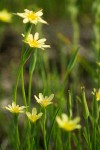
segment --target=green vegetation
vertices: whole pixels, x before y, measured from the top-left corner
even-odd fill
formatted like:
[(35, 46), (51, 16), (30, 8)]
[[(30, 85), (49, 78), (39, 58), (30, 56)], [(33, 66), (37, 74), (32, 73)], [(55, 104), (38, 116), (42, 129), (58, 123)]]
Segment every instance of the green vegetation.
[(45, 0), (29, 0), (31, 1), (25, 0), (2, 0), (0, 3), (0, 61), (1, 65), (0, 76), (0, 130), (0, 150), (75, 150), (100, 150), (100, 73), (100, 4), (99, 0), (62, 0), (64, 1), (56, 0), (47, 1)]

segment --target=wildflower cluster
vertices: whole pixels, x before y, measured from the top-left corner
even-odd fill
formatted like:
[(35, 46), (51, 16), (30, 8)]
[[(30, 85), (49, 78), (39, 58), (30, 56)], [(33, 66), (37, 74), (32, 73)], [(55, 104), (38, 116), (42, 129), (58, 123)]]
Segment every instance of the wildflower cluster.
[[(40, 106), (41, 110), (38, 114), (37, 111), (38, 110), (34, 107), (32, 108), (32, 112), (30, 112), (30, 108), (31, 92), (31, 85), (33, 72), (35, 68), (37, 56), (37, 50), (38, 48), (43, 50), (46, 48), (50, 48), (50, 45), (46, 45), (45, 42), (46, 42), (46, 38), (39, 38), (39, 33), (36, 31), (33, 36), (32, 32), (31, 34), (31, 28), (29, 27), (28, 31), (21, 35), (25, 38), (24, 39), (23, 42), (25, 43), (29, 46), (28, 50), (27, 48), (22, 51), (21, 62), (21, 66), (19, 67), (18, 74), (15, 86), (14, 93), (14, 99), (12, 103), (12, 105), (9, 105), (5, 107), (7, 110), (14, 114), (15, 130), (16, 137), (15, 140), (16, 140), (14, 145), (19, 149), (19, 145), (18, 128), (18, 115), (21, 113), (25, 113), (29, 121), (28, 129), (27, 130), (29, 131), (29, 135), (28, 144), (27, 144), (29, 148), (27, 149), (30, 149), (31, 141), (33, 141), (33, 136), (31, 132), (32, 128), (31, 130), (33, 124), (42, 117), (44, 118), (42, 119), (41, 120), (41, 127), (43, 131), (44, 144), (45, 150), (47, 150), (50, 141), (49, 140), (47, 144), (46, 125), (46, 110), (47, 106), (53, 104), (52, 99), (53, 101), (54, 95), (55, 94), (50, 94), (50, 96), (45, 96), (41, 93), (39, 93), (39, 96), (34, 95), (34, 97), (36, 101)], [(34, 12), (26, 9), (25, 8), (24, 13), (18, 13), (16, 14), (22, 18), (23, 18), (23, 23), (31, 25), (32, 28), (32, 24), (37, 25), (38, 22), (41, 23), (47, 24), (47, 22), (41, 18), (43, 14), (42, 10), (37, 11), (39, 12)], [(66, 130), (67, 131), (72, 131), (76, 129), (80, 129), (81, 127), (80, 123), (79, 125), (80, 119), (81, 118), (77, 117), (74, 119), (69, 119), (67, 115), (66, 114), (62, 114), (62, 118), (61, 119), (58, 115), (57, 118), (55, 115), (55, 118), (60, 128), (62, 128)], [(24, 83), (23, 70), (25, 63), (30, 57), (31, 55), (32, 59), (29, 68), (30, 66), (29, 75), (29, 85), (28, 98), (28, 102), (27, 104), (26, 92), (25, 94)], [(20, 75), (21, 73), (22, 87), (22, 91), (24, 103), (25, 106), (21, 106), (17, 105), (16, 99), (18, 82)], [(53, 128), (53, 124), (54, 124), (53, 122), (52, 126)], [(31, 49), (34, 48), (34, 50)]]
[[(56, 31), (55, 40), (62, 41), (62, 43), (56, 43), (55, 52), (59, 53), (58, 58), (54, 56), (54, 52), (51, 48), (50, 56), (45, 50), (46, 48), (50, 49), (50, 45), (46, 43), (47, 39), (41, 34), (42, 23), (44, 27), (49, 24), (43, 18), (43, 10), (41, 9), (37, 11), (31, 10), (26, 9), (22, 12), (15, 13), (15, 17), (20, 17), (22, 24), (23, 22), (24, 30), (22, 33), (22, 48), (20, 54), (20, 60), (18, 70), (16, 77), (15, 84), (13, 90), (13, 99), (12, 103), (5, 107), (4, 106), (5, 110), (9, 111), (12, 116), (12, 121), (10, 121), (10, 127), (8, 127), (9, 123), (7, 123), (5, 133), (7, 133), (3, 135), (8, 135), (10, 139), (4, 138), (6, 139), (0, 141), (0, 150), (8, 149), (15, 150), (74, 150), (100, 150), (100, 0), (87, 0), (88, 4), (93, 3), (92, 11), (93, 8), (92, 16), (95, 18), (92, 18), (93, 30), (93, 34), (92, 43), (94, 56), (90, 55), (89, 64), (87, 57), (78, 53), (81, 46), (79, 46), (81, 37), (83, 34), (80, 36), (81, 27), (78, 23), (81, 18), (83, 11), (79, 9), (81, 5), (82, 1), (70, 0), (65, 2), (65, 0), (62, 6), (67, 9), (62, 11), (64, 15), (65, 11), (69, 13), (70, 17), (70, 22), (68, 18), (68, 23), (71, 23), (72, 30), (71, 35), (71, 40), (69, 40), (69, 36), (64, 35), (57, 30), (60, 28), (53, 27)], [(6, 30), (3, 29), (4, 25), (12, 22), (12, 14), (5, 9), (0, 10), (0, 32), (4, 36), (11, 37), (7, 35), (10, 33), (8, 31), (6, 35)], [(85, 75), (87, 81), (89, 80), (86, 76), (90, 74), (89, 79), (90, 89), (94, 84), (94, 88), (92, 92), (92, 97), (89, 93), (89, 88), (86, 92), (83, 84), (79, 91), (80, 84), (85, 83), (88, 88), (88, 83), (83, 82), (83, 75)], [(91, 15), (83, 15), (83, 19), (82, 24), (85, 25), (84, 19), (86, 19), (87, 25), (90, 25), (91, 21)], [(1, 41), (0, 44), (1, 50), (3, 50), (6, 38), (2, 38), (2, 36), (0, 37)], [(49, 11), (52, 10), (51, 3), (55, 0), (50, 0), (52, 1), (44, 2), (46, 7), (48, 4)], [(20, 130), (19, 129), (19, 119), (23, 119)], [(57, 22), (57, 26), (63, 25), (63, 21)], [(22, 102), (18, 103), (18, 97), (21, 97)], [(0, 115), (1, 121), (1, 126), (3, 125), (2, 120), (2, 115)], [(18, 96), (18, 86), (21, 90)], [(21, 4), (25, 2), (26, 6), (27, 5), (25, 0), (22, 0)], [(1, 8), (3, 7), (5, 2), (1, 2), (2, 4)], [(51, 59), (52, 56), (57, 60), (54, 62), (54, 59)], [(27, 78), (26, 75), (26, 63), (27, 65)], [(38, 8), (31, 5), (30, 8)], [(69, 87), (68, 94), (66, 94), (66, 91)], [(53, 8), (56, 8), (54, 2)], [(79, 79), (82, 74), (82, 80)], [(71, 85), (69, 79), (72, 79)], [(75, 93), (79, 94), (76, 96), (73, 94)], [(22, 118), (18, 117), (22, 114)], [(4, 60), (1, 58), (0, 62)], [(2, 132), (0, 136), (2, 139)], [(46, 14), (52, 14), (50, 12)], [(92, 57), (93, 61), (90, 61)], [(2, 78), (2, 72), (0, 77)], [(86, 3), (83, 1), (84, 5)], [(59, 13), (61, 17), (61, 13), (59, 12)], [(76, 66), (76, 61), (78, 62)], [(75, 70), (73, 69), (75, 65)], [(90, 83), (91, 79), (93, 81)], [(87, 97), (87, 93), (88, 95), (88, 100)], [(11, 10), (9, 6), (9, 10)], [(41, 93), (39, 89), (41, 89)], [(2, 93), (1, 89), (0, 93)], [(53, 60), (52, 62), (49, 61)]]
[[(53, 99), (54, 95), (55, 94), (51, 94), (49, 97), (45, 96), (45, 97), (41, 94), (43, 93), (39, 93), (39, 98), (41, 99), (38, 99), (35, 95), (35, 97), (37, 101), (41, 106), (41, 107), (45, 107), (53, 103), (50, 101)], [(20, 106), (15, 104), (17, 103), (13, 102), (12, 101), (12, 105), (9, 105), (5, 107), (7, 110), (14, 114), (24, 113), (25, 111), (26, 106)], [(38, 114), (37, 115), (37, 110), (38, 109), (34, 108), (32, 109), (32, 113), (31, 113), (27, 111), (26, 110), (26, 114), (30, 121), (34, 123), (35, 122), (40, 118), (41, 118), (41, 117), (43, 113), (42, 112)]]

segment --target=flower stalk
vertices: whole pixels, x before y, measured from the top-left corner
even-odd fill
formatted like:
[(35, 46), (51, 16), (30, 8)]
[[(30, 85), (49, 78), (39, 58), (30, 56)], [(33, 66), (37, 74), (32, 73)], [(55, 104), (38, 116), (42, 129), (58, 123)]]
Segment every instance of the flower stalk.
[(31, 62), (30, 62), (29, 75), (29, 80), (28, 93), (28, 105), (30, 109), (31, 94), (32, 83), (32, 79), (33, 73), (35, 69), (37, 57), (37, 49), (34, 50), (36, 51), (32, 53)]
[(34, 124), (32, 123), (30, 123), (30, 136), (29, 134), (30, 138), (30, 142), (29, 140), (30, 144), (30, 146), (29, 150), (33, 150), (34, 149), (35, 150), (36, 148), (35, 149), (35, 144), (34, 133), (33, 135), (34, 131)]
[(43, 122), (43, 134), (44, 142), (44, 146), (45, 150), (47, 150), (47, 145), (46, 132), (46, 109), (44, 107), (44, 111)]
[(18, 126), (18, 114), (14, 114), (14, 140), (15, 138), (14, 145), (14, 150), (21, 150), (19, 149), (20, 143), (19, 135)]
[(21, 70), (21, 79), (22, 87), (22, 91), (24, 103), (25, 106), (27, 106), (26, 96), (25, 92), (24, 81), (24, 76), (23, 67)]

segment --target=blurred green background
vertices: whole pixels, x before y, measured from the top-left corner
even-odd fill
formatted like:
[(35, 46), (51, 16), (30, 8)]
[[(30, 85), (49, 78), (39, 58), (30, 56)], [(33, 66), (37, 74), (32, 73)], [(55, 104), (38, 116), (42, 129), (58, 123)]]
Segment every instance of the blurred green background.
[[(27, 9), (35, 11), (42, 9), (44, 14), (43, 17), (48, 23), (50, 25), (38, 25), (37, 30), (41, 33), (41, 37), (47, 37), (47, 44), (51, 44), (51, 48), (42, 52), (40, 49), (38, 52), (38, 59), (33, 79), (32, 86), (32, 100), (34, 95), (36, 91), (37, 92), (43, 91), (43, 87), (46, 89), (45, 93), (50, 93), (51, 91), (57, 96), (55, 96), (59, 101), (59, 90), (61, 92), (62, 82), (66, 73), (66, 69), (73, 55), (74, 51), (79, 47), (79, 51), (77, 59), (74, 66), (69, 75), (66, 83), (65, 96), (68, 90), (68, 89), (72, 89), (76, 94), (80, 94), (80, 87), (84, 85), (86, 88), (86, 92), (89, 100), (90, 99), (91, 91), (97, 84), (97, 66), (96, 62), (98, 61), (97, 57), (96, 46), (96, 37), (99, 36), (95, 34), (95, 29), (97, 29), (100, 24), (99, 20), (100, 14), (100, 4), (99, 0), (39, 0), (0, 0), (0, 12), (4, 9), (11, 13), (24, 12), (24, 9)], [(11, 23), (7, 23), (0, 21), (0, 104), (2, 108), (9, 103), (10, 103), (13, 98), (13, 88), (15, 83), (17, 70), (19, 65), (20, 57), (21, 53), (22, 41), (23, 40), (21, 34), (24, 32), (25, 26), (22, 22), (22, 18), (20, 18), (16, 15), (13, 15)], [(0, 136), (0, 143), (5, 144), (4, 142), (8, 142), (6, 136), (8, 130), (6, 125), (4, 128), (4, 124), (5, 120), (1, 113), (0, 118), (2, 120), (0, 130), (1, 135)], [(27, 93), (28, 81), (28, 77), (29, 61), (25, 66), (25, 83), (26, 95)], [(21, 101), (22, 97), (20, 82), (19, 81), (18, 92), (18, 100)], [(99, 32), (96, 33), (99, 34)]]

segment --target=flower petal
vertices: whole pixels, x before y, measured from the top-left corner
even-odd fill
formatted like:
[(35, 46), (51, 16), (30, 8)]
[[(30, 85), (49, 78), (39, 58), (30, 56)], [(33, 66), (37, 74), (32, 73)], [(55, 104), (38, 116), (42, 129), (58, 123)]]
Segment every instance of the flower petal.
[(32, 110), (32, 115), (36, 115), (37, 114), (37, 110), (38, 109), (34, 108)]
[(23, 21), (23, 23), (28, 23), (29, 22), (28, 18), (25, 18)]
[(40, 43), (45, 42), (47, 40), (44, 38), (37, 41)]
[(31, 34), (29, 34), (27, 38), (28, 42), (30, 40), (33, 40), (33, 35)]
[(31, 12), (29, 11), (31, 10), (25, 9), (23, 10), (27, 13)]
[(25, 18), (25, 13), (17, 13), (17, 15), (23, 18)]
[(43, 14), (42, 10), (40, 10), (34, 14), (38, 15), (36, 16), (40, 16), (39, 17), (43, 15)]
[(38, 116), (39, 119), (43, 114), (44, 113), (39, 113)]
[(42, 45), (43, 48), (50, 48), (50, 45)]
[(44, 98), (42, 93), (39, 93), (39, 97), (40, 99), (44, 99)]
[(54, 94), (51, 94), (48, 99), (50, 101), (54, 98)]
[(39, 33), (37, 31), (34, 36), (34, 40), (38, 40), (39, 36)]
[(41, 18), (39, 18), (39, 22), (46, 24), (48, 24), (46, 21)]
[(38, 100), (39, 102), (39, 99), (35, 94), (34, 96), (37, 102)]
[(68, 122), (68, 116), (67, 115), (63, 113), (62, 116), (62, 120), (66, 122), (67, 120)]

